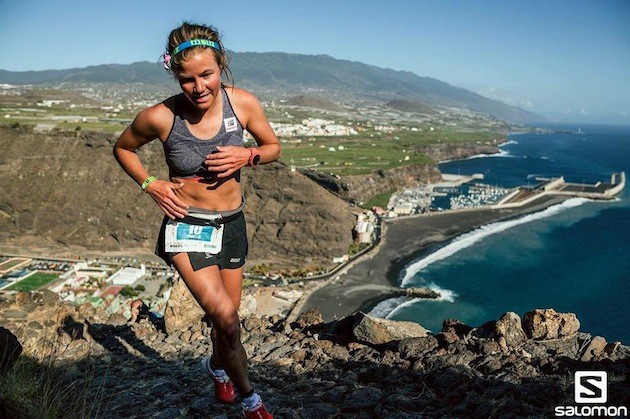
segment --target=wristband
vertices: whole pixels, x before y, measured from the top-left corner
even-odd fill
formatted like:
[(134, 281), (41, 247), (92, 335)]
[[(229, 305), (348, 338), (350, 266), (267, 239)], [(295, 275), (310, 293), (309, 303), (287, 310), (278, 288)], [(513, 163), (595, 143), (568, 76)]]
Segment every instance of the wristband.
[(150, 183), (156, 180), (157, 180), (157, 178), (153, 176), (151, 176), (147, 178), (141, 185), (142, 190), (146, 192), (146, 190)]

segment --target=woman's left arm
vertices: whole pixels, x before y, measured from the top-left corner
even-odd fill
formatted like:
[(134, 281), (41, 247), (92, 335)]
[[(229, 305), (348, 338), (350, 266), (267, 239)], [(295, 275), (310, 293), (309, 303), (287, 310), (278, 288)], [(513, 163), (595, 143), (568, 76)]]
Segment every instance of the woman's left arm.
[[(260, 164), (269, 163), (279, 159), (281, 154), (281, 148), (280, 143), (269, 123), (262, 107), (257, 98), (252, 94), (242, 90), (232, 93), (232, 103), (236, 109), (237, 115), (243, 126), (254, 138), (258, 146), (254, 150), (260, 157)], [(217, 177), (221, 178), (226, 177), (248, 164), (251, 153), (248, 148), (229, 146), (217, 146), (217, 152), (207, 156), (205, 162), (209, 170), (217, 173)]]

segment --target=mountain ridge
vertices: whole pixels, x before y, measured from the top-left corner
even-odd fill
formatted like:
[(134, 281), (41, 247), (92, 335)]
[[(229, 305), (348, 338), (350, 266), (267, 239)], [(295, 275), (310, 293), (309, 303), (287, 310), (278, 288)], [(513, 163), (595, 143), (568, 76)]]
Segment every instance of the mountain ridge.
[[(308, 90), (318, 91), (327, 96), (339, 96), (344, 99), (355, 97), (383, 101), (398, 99), (418, 101), (430, 106), (456, 107), (487, 114), (510, 123), (524, 123), (545, 120), (539, 115), (478, 94), (431, 77), (421, 76), (406, 70), (394, 70), (354, 61), (339, 59), (326, 55), (312, 55), (278, 52), (241, 52), (232, 54), (230, 67), (237, 84), (254, 91), (274, 91), (293, 96)], [(17, 84), (37, 84), (67, 82), (141, 83), (162, 86), (173, 86), (173, 81), (157, 62), (140, 61), (129, 64), (105, 64), (72, 69), (14, 72), (0, 69), (0, 83)]]

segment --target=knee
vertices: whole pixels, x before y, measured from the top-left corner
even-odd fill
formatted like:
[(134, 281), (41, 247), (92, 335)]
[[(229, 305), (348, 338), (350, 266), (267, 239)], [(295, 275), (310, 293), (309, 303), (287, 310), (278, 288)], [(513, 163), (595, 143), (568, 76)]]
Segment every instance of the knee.
[(214, 325), (214, 330), (213, 330), (216, 340), (234, 349), (240, 342), (240, 322), (235, 312), (233, 315), (229, 315), (224, 318), (217, 319)]

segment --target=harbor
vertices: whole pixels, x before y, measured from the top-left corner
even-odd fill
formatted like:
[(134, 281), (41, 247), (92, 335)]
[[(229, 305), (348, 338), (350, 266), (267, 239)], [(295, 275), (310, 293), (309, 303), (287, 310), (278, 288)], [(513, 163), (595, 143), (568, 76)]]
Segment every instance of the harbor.
[(504, 188), (499, 186), (482, 183), (483, 175), (464, 176), (451, 174), (443, 174), (441, 182), (406, 190), (391, 197), (388, 206), (387, 218), (392, 218), (427, 213), (427, 212), (457, 210), (486, 207), (495, 209), (519, 207), (547, 197), (563, 198), (578, 197), (599, 200), (611, 200), (621, 193), (625, 187), (626, 181), (625, 171), (611, 174), (610, 182), (600, 181), (593, 184), (567, 182), (563, 176), (555, 178), (536, 178), (537, 184), (533, 186), (522, 186), (514, 188)]

